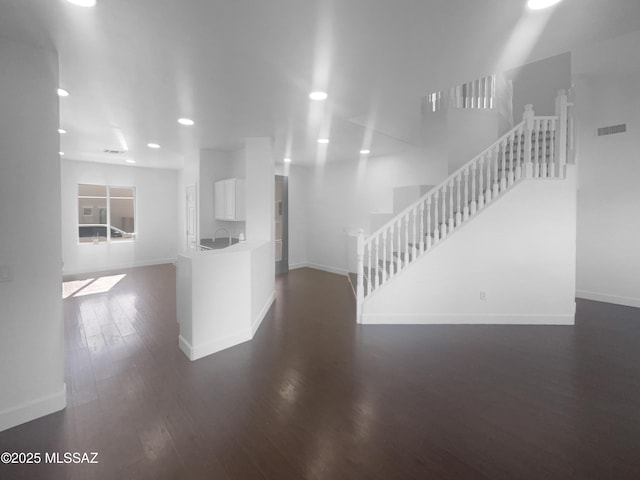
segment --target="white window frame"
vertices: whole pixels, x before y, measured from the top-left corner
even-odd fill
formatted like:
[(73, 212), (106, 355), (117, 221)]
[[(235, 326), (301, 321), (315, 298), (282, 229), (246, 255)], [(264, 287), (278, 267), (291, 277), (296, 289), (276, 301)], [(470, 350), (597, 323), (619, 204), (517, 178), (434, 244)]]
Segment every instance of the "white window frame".
[[(138, 223), (137, 218), (137, 194), (135, 186), (94, 184), (86, 183), (79, 183), (78, 185), (76, 198), (77, 202), (76, 215), (76, 221), (77, 225), (76, 230), (77, 240), (79, 245), (95, 245), (91, 242), (80, 242), (79, 228), (84, 224), (79, 223), (80, 212), (80, 199), (102, 199), (106, 200), (106, 241), (97, 244), (115, 244), (130, 243), (136, 240), (137, 236)], [(115, 189), (122, 188), (130, 188), (133, 193), (133, 208), (134, 230), (131, 235), (131, 238), (121, 239), (112, 242), (111, 235), (111, 199), (131, 199), (131, 197), (127, 197), (111, 196), (111, 188)], [(80, 185), (90, 185), (106, 188), (106, 196), (101, 196), (89, 195), (85, 196), (79, 194)], [(97, 207), (94, 206), (89, 207), (93, 210)], [(84, 215), (84, 207), (82, 212)]]

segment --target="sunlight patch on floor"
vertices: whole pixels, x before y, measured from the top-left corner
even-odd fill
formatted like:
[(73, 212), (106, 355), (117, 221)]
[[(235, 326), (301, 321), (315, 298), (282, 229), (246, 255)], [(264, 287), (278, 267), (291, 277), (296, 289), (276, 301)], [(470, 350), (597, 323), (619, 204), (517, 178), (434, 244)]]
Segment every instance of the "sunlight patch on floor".
[(62, 287), (62, 298), (65, 299), (71, 296), (77, 297), (101, 293), (105, 293), (109, 291), (127, 275), (125, 274), (120, 274), (88, 279), (63, 282)]

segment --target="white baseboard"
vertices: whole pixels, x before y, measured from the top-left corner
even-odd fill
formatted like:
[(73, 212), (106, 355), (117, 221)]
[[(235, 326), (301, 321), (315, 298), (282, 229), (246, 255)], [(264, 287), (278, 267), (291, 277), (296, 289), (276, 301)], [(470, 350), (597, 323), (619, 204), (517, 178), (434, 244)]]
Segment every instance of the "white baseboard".
[(63, 269), (63, 276), (88, 274), (91, 273), (110, 272), (115, 270), (119, 270), (140, 267), (174, 263), (177, 261), (177, 256), (172, 258), (167, 258), (144, 261), (133, 262), (125, 264), (121, 264), (107, 265), (99, 267), (88, 268), (84, 268), (69, 270)]
[(251, 327), (251, 339), (255, 335), (271, 306), (275, 300), (275, 291), (270, 296), (257, 316), (253, 319)]
[(397, 315), (389, 314), (372, 314), (363, 313), (362, 318), (362, 324), (396, 324), (400, 325), (405, 324), (433, 324), (490, 325), (494, 324), (499, 325), (575, 325), (575, 316), (573, 313), (569, 314), (546, 314), (542, 315), (534, 314), (401, 314)]
[(216, 340), (193, 346), (180, 335), (179, 338), (179, 347), (191, 361), (197, 360), (204, 357), (218, 352), (245, 342), (251, 340), (252, 337), (250, 329), (246, 329), (224, 337), (216, 339)]
[(243, 330), (199, 345), (193, 346), (181, 335), (179, 335), (179, 349), (192, 361), (199, 359), (245, 342), (251, 340), (259, 328), (275, 299), (275, 291), (269, 297), (260, 312), (252, 322), (250, 329)]
[(0, 412), (0, 432), (16, 426), (55, 412), (62, 410), (66, 407), (66, 384), (63, 383), (62, 387), (59, 391), (5, 410)]
[(308, 267), (308, 263), (304, 262), (300, 262), (302, 263), (290, 264), (289, 266), (289, 270), (293, 270), (302, 268), (306, 268)]
[(302, 268), (310, 268), (318, 270), (336, 274), (344, 276), (348, 276), (348, 271), (344, 269), (339, 268), (320, 264), (306, 262), (304, 263), (300, 263), (289, 266), (289, 270), (292, 270)]
[(595, 292), (586, 291), (582, 290), (576, 290), (576, 297), (578, 298), (614, 304), (638, 308), (640, 308), (640, 298), (627, 297)]

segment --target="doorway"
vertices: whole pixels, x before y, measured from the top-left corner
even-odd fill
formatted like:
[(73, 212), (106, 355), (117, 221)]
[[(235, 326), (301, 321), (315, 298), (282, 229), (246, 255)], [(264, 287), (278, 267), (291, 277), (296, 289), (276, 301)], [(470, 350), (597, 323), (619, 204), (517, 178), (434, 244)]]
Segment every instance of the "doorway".
[(289, 269), (288, 260), (288, 176), (276, 175), (275, 178), (275, 236), (275, 274), (287, 273)]

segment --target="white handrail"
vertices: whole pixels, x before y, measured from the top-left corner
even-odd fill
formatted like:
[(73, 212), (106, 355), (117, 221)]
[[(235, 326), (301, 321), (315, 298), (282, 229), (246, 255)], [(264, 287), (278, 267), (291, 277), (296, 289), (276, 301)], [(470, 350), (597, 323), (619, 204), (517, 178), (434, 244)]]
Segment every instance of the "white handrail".
[(556, 101), (556, 116), (535, 116), (531, 105), (526, 106), (522, 121), (418, 199), (406, 207), (393, 218), (365, 238), (363, 230), (359, 231), (357, 246), (357, 320), (361, 323), (364, 298), (396, 277), (411, 263), (423, 255), (517, 183), (521, 178), (564, 178), (564, 166), (567, 162), (567, 150), (571, 148), (571, 138), (567, 138), (571, 120), (568, 111), (569, 104), (565, 92), (561, 90)]
[[(522, 121), (506, 133), (496, 141), (461, 167), (455, 171), (444, 180), (430, 190), (399, 213), (393, 218), (365, 238), (365, 244), (369, 244), (374, 236), (380, 235), (385, 230), (387, 230), (392, 223), (396, 222), (398, 217), (402, 217), (425, 200), (444, 185), (446, 185), (458, 175), (464, 172), (472, 163), (476, 162), (479, 158), (484, 156), (497, 146), (504, 140), (508, 139), (511, 134), (514, 133), (523, 126), (524, 121)], [(555, 118), (557, 117), (536, 117), (534, 118), (548, 119)]]

